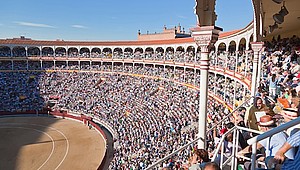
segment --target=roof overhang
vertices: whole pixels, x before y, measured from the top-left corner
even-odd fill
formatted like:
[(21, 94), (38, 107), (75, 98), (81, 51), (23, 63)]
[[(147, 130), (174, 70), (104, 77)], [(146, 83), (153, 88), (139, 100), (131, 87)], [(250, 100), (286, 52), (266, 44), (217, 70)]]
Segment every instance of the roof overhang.
[[(263, 34), (264, 39), (268, 39), (268, 40), (279, 35), (282, 37), (289, 37), (293, 35), (300, 35), (300, 1), (298, 0), (287, 0), (283, 1), (279, 4), (275, 2), (272, 0), (261, 0), (261, 10)], [(274, 29), (271, 33), (270, 30), (270, 25), (274, 25), (275, 21), (273, 17), (276, 14), (281, 10), (284, 5), (288, 12), (288, 14), (284, 17), (284, 21), (282, 24), (278, 24), (278, 28)]]

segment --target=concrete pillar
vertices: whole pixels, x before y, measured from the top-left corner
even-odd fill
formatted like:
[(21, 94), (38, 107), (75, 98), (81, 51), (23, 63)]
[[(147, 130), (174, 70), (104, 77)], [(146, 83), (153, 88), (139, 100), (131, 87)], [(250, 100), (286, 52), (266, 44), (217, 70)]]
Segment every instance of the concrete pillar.
[(226, 90), (227, 86), (227, 77), (225, 73), (224, 72), (225, 83), (224, 84), (224, 88), (223, 86), (224, 90), (223, 88), (224, 92), (223, 97), (223, 101), (227, 102), (226, 101), (226, 96), (227, 88)]
[(195, 67), (194, 69), (194, 84), (192, 85), (196, 86), (196, 77), (197, 79), (196, 74), (197, 72)]
[(238, 66), (239, 58), (238, 60), (239, 56), (238, 53), (239, 55), (239, 51), (236, 51), (235, 56), (236, 57), (235, 60), (235, 65), (234, 76), (238, 71)]
[(250, 52), (248, 51), (246, 51), (246, 55), (244, 56), (246, 56), (245, 63), (245, 70), (243, 71), (245, 71), (244, 75), (245, 79), (247, 77), (248, 65), (248, 57)]
[(42, 51), (43, 47), (41, 45), (40, 50), (40, 57), (42, 57)]
[(236, 104), (235, 106), (236, 102), (236, 90), (237, 82), (235, 78), (234, 80), (234, 84), (235, 82), (234, 89), (233, 101), (232, 106), (233, 104), (233, 110), (237, 109), (236, 108)]
[[(239, 59), (238, 61), (239, 54), (238, 56), (239, 51), (236, 51), (235, 56), (236, 57), (235, 64), (234, 76), (236, 76), (236, 73), (238, 73), (238, 65)], [(235, 100), (236, 102), (236, 86), (237, 82), (235, 78), (234, 82), (235, 80), (234, 90), (233, 105), (233, 109), (237, 108), (236, 107), (235, 102), (236, 104)]]
[(259, 51), (258, 66), (257, 81), (257, 87), (259, 87), (260, 80), (262, 76), (263, 72), (262, 74), (262, 53), (264, 50), (264, 48), (263, 48)]
[(186, 83), (187, 83), (186, 80), (186, 66), (184, 66), (184, 71), (183, 82)]
[(214, 26), (202, 26), (204, 27), (199, 27), (191, 28), (192, 33), (192, 37), (193, 37), (197, 45), (201, 48), (200, 69), (200, 74), (201, 78), (200, 85), (199, 90), (200, 88), (200, 93), (199, 116), (199, 120), (198, 125), (199, 123), (198, 132), (198, 137), (200, 137), (200, 140), (198, 142), (198, 148), (206, 149), (206, 134), (207, 128), (206, 130), (207, 122), (207, 109), (208, 87), (208, 80), (209, 58), (209, 54), (210, 50), (213, 45), (217, 40), (219, 35), (219, 32), (223, 30), (222, 29)]
[[(217, 73), (215, 71), (214, 76), (214, 83), (218, 84), (217, 83), (216, 80), (217, 82)], [(217, 93), (216, 92), (217, 88), (215, 86), (214, 89), (214, 94), (216, 97)]]
[(264, 43), (262, 42), (252, 42), (251, 45), (252, 49), (254, 53), (253, 65), (253, 69), (251, 85), (251, 95), (252, 97), (255, 96), (256, 92), (257, 79), (258, 65), (259, 56), (260, 52), (263, 47)]
[(28, 54), (28, 47), (26, 45), (25, 50), (25, 57), (29, 57)]

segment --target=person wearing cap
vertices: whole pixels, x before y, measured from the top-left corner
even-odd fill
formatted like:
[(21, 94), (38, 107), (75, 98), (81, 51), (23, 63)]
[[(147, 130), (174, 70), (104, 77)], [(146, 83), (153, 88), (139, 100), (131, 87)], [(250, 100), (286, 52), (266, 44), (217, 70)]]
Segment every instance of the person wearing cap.
[[(287, 138), (288, 137), (286, 133), (284, 132), (280, 132), (276, 134), (275, 134), (272, 136), (264, 139), (258, 142), (258, 145), (260, 145), (265, 148), (266, 157), (269, 156), (274, 156), (278, 149), (283, 145)], [(261, 117), (259, 122), (258, 123), (258, 124), (263, 132), (266, 132), (273, 129), (275, 126), (276, 128), (276, 121), (273, 117), (269, 115), (266, 115)], [(293, 158), (294, 156), (295, 151), (293, 150), (292, 150), (286, 153), (286, 157)], [(268, 142), (270, 142), (270, 143), (268, 146)]]
[[(285, 132), (279, 132), (270, 137), (269, 137), (257, 142), (257, 149), (265, 148), (265, 153), (264, 157), (260, 158), (260, 161), (262, 158), (266, 158), (271, 156), (275, 156), (275, 153), (283, 146), (286, 141), (288, 136), (287, 135)], [(260, 127), (263, 132), (266, 132), (276, 127), (276, 122), (274, 118), (273, 120), (273, 117), (269, 115), (265, 115), (261, 117), (260, 118), (260, 119), (258, 123), (257, 123)], [(290, 159), (294, 159), (295, 151), (293, 148), (285, 153), (285, 156)], [(239, 154), (246, 154), (250, 152), (252, 147), (251, 146), (247, 146), (247, 147), (239, 152)]]
[[(297, 118), (298, 118), (299, 114), (299, 107), (300, 105), (296, 106), (298, 107), (286, 108), (284, 108), (281, 112), (282, 117), (283, 115), (284, 121), (286, 123)], [(289, 128), (286, 130), (288, 135), (290, 135), (290, 136), (296, 132), (300, 130), (300, 126), (299, 124), (294, 126), (293, 126)]]
[(297, 77), (293, 77), (292, 82), (290, 86), (293, 88), (296, 88), (299, 84), (299, 79)]

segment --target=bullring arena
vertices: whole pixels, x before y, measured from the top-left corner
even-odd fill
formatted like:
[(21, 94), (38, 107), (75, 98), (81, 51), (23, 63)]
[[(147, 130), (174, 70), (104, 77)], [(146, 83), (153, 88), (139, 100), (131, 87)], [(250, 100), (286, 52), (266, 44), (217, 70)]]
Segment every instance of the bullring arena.
[(12, 117), (0, 118), (0, 134), (2, 139), (0, 143), (0, 169), (42, 169), (88, 169), (93, 170), (98, 168), (101, 163), (105, 153), (105, 140), (102, 134), (93, 129), (89, 129), (89, 127), (81, 122), (67, 119), (44, 116), (40, 117), (34, 116), (27, 116), (25, 117)]

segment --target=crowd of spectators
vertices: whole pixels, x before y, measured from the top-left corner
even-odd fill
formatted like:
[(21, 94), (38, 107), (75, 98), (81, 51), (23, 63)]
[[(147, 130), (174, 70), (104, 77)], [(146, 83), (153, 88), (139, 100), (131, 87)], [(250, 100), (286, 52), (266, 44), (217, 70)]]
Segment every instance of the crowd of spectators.
[[(199, 104), (199, 95), (197, 90), (184, 85), (184, 83), (198, 86), (200, 81), (199, 72), (195, 70), (169, 66), (158, 66), (137, 64), (67, 61), (48, 62), (20, 61), (1, 61), (0, 86), (2, 100), (0, 104), (1, 111), (13, 111), (36, 110), (46, 107), (50, 107), (55, 110), (65, 109), (69, 111), (92, 115), (108, 123), (117, 132), (118, 137), (113, 160), (110, 165), (110, 169), (143, 169), (196, 138)], [(209, 74), (208, 91), (226, 103), (219, 103), (209, 97), (208, 104), (208, 128), (215, 127), (208, 135), (208, 146), (205, 150), (208, 155), (212, 154), (222, 135), (235, 125), (243, 126), (260, 131), (264, 131), (265, 125), (256, 123), (263, 121), (255, 116), (255, 112), (263, 112), (275, 119), (272, 125), (279, 125), (295, 118), (286, 116), (287, 112), (293, 110), (299, 115), (298, 111), (300, 107), (300, 74), (299, 37), (294, 37), (287, 39), (274, 39), (266, 44), (266, 49), (263, 53), (262, 62), (261, 79), (253, 105), (249, 107), (242, 107), (224, 121), (224, 117), (230, 114), (230, 109), (224, 104), (232, 104), (237, 107), (239, 101), (244, 101), (249, 92), (242, 84), (220, 74)], [(253, 55), (240, 53), (220, 56), (211, 55), (215, 58), (211, 65), (225, 68), (238, 72), (248, 78), (252, 70), (251, 59)], [(165, 162), (160, 166), (177, 169), (192, 168), (198, 163), (209, 162), (200, 153), (194, 144)], [(189, 53), (179, 52), (154, 55), (150, 53), (140, 54), (133, 54), (129, 52), (124, 55), (117, 54), (113, 56), (122, 58), (127, 57), (141, 59), (155, 58), (161, 60), (181, 62), (198, 61), (200, 56)], [(241, 132), (238, 150), (245, 151), (246, 145), (245, 140), (256, 134)], [(228, 133), (226, 137), (226, 145), (225, 156), (231, 155), (233, 145), (232, 134)], [(296, 132), (298, 127), (288, 129), (285, 139), (281, 140), (281, 144)], [(68, 56), (78, 56), (77, 52), (73, 52)], [(273, 150), (271, 155), (264, 156), (275, 156), (276, 150)], [(109, 52), (103, 56), (109, 57)], [(23, 50), (19, 55), (24, 56)], [(88, 54), (80, 53), (88, 57)], [(199, 156), (200, 160), (196, 160)]]
[[(118, 143), (120, 144), (116, 150), (114, 159), (111, 165), (112, 169), (136, 167), (145, 167), (158, 159), (163, 157), (187, 143), (196, 137), (196, 130), (198, 99), (199, 95), (194, 89), (190, 89), (179, 84), (170, 82), (184, 82), (196, 85), (200, 83), (199, 71), (181, 69), (173, 67), (149, 66), (126, 64), (114, 65), (107, 63), (90, 65), (90, 63), (79, 63), (74, 61), (64, 62), (57, 61), (55, 64), (48, 62), (4, 61), (1, 70), (33, 70), (26, 72), (3, 72), (1, 76), (4, 87), (10, 87), (2, 91), (13, 91), (17, 92), (13, 98), (5, 97), (9, 102), (1, 108), (8, 111), (38, 110), (54, 99), (59, 99), (52, 109), (61, 109), (68, 110), (72, 112), (87, 113), (96, 116), (109, 124), (113, 127), (119, 127), (114, 131), (117, 131), (119, 138)], [(211, 121), (208, 123), (208, 127), (212, 127), (214, 123), (222, 120), (223, 116), (229, 113), (229, 109), (223, 105), (209, 100), (208, 115)], [(156, 79), (150, 78), (133, 77), (119, 74), (113, 74), (108, 76), (101, 73), (85, 72), (89, 70), (94, 71), (132, 73), (142, 75), (157, 77)], [(172, 163), (178, 166), (182, 166), (189, 156), (194, 145), (185, 152), (180, 153)], [(224, 94), (223, 87), (210, 87), (215, 85), (210, 83), (209, 87), (219, 89), (210, 91), (224, 100)], [(217, 84), (225, 84), (224, 77), (219, 75), (211, 75), (218, 79)], [(68, 70), (82, 70), (82, 72), (63, 72)], [(42, 69), (53, 70), (58, 70), (54, 72), (43, 72)], [(231, 84), (228, 88), (228, 94), (233, 94), (230, 90), (234, 84)], [(215, 145), (210, 143), (210, 151), (214, 150)], [(233, 101), (232, 97), (225, 96), (227, 101)], [(38, 105), (28, 105), (28, 103), (35, 103), (39, 100)], [(182, 131), (182, 129), (188, 126), (192, 126), (186, 130)], [(125, 155), (131, 155), (134, 157), (128, 159)], [(169, 162), (165, 162), (163, 166), (169, 166)], [(169, 81), (160, 80), (158, 77), (164, 78)], [(10, 79), (13, 75), (17, 80)], [(34, 86), (28, 86), (29, 81)], [(13, 106), (8, 104), (10, 103), (17, 103)], [(35, 94), (38, 98), (30, 97)], [(140, 122), (136, 124), (131, 124), (131, 122)], [(40, 70), (40, 72), (32, 71), (34, 70)], [(31, 90), (24, 91), (23, 88)], [(105, 83), (102, 87), (100, 83)], [(162, 138), (157, 136), (166, 136)], [(150, 116), (145, 119), (146, 115)], [(19, 93), (19, 90), (24, 92)]]
[[(179, 72), (170, 76), (166, 75), (167, 78), (173, 78), (167, 81), (158, 79), (165, 73), (163, 67), (158, 68), (150, 67), (143, 68), (140, 66), (125, 65), (115, 66), (114, 70), (127, 72), (132, 71), (136, 74), (145, 75), (145, 77), (130, 76), (125, 74), (104, 74), (101, 72), (93, 72), (85, 71), (79, 72), (63, 70), (67, 67), (62, 64), (56, 67), (57, 71), (17, 71), (25, 69), (27, 62), (14, 62), (14, 69), (17, 72), (1, 72), (1, 90), (9, 93), (3, 93), (2, 96), (5, 102), (1, 103), (2, 111), (13, 111), (36, 110), (40, 109), (54, 100), (57, 100), (52, 108), (55, 110), (67, 110), (71, 112), (88, 114), (93, 115), (111, 125), (118, 134), (118, 141), (119, 145), (116, 149), (114, 159), (111, 165), (112, 169), (136, 167), (145, 167), (150, 164), (172, 152), (195, 138), (197, 128), (193, 126), (198, 119), (198, 91), (187, 87), (175, 82), (183, 79), (179, 77), (175, 79), (174, 75), (180, 75), (182, 70), (174, 72)], [(210, 106), (208, 110), (210, 117), (215, 120), (222, 119), (223, 111), (225, 106), (209, 100)], [(99, 64), (89, 70), (96, 70), (111, 71), (112, 65), (104, 65), (99, 68)], [(186, 160), (190, 152), (183, 152), (177, 161), (181, 163)], [(35, 69), (39, 66), (39, 62), (29, 62), (27, 67)], [(69, 69), (78, 69), (78, 65), (74, 63), (74, 67), (69, 67)], [(182, 129), (188, 126), (192, 126), (183, 133)], [(147, 74), (158, 77), (156, 78), (148, 78)], [(221, 115), (217, 116), (215, 110), (219, 110)], [(51, 63), (42, 63), (45, 67)], [(133, 155), (130, 158), (126, 155)], [(12, 63), (7, 62), (8, 65)]]

